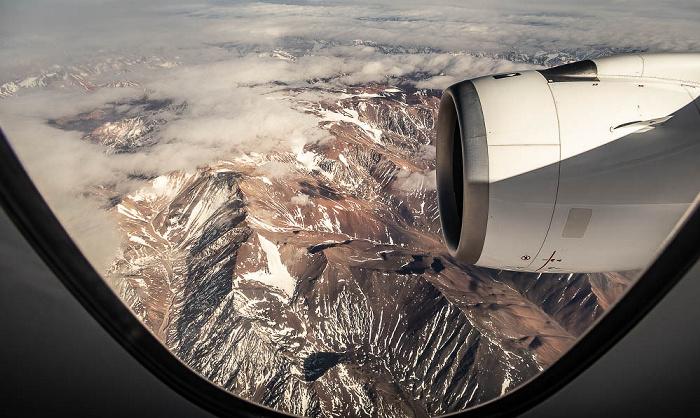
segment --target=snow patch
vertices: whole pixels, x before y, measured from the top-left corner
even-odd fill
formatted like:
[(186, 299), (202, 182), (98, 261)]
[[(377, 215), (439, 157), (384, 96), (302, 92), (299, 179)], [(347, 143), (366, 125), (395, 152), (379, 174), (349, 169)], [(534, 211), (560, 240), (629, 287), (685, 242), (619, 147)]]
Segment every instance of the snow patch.
[(320, 168), (317, 164), (316, 160), (316, 156), (313, 152), (307, 151), (305, 152), (302, 150), (296, 154), (296, 160), (301, 163), (304, 167), (310, 171), (316, 170), (320, 170)]
[(130, 236), (129, 239), (131, 241), (140, 244), (144, 246), (148, 246), (148, 244), (141, 238), (137, 236)]
[(276, 287), (282, 290), (290, 297), (293, 293), (296, 286), (296, 279), (290, 275), (288, 271), (282, 262), (278, 247), (276, 245), (259, 234), (257, 234), (260, 244), (261, 249), (265, 252), (268, 264), (267, 271), (263, 270), (244, 274), (242, 278), (249, 280), (254, 280), (259, 281), (267, 285)]
[(501, 392), (501, 396), (505, 394), (510, 385), (511, 381), (509, 378), (505, 378), (502, 385)]
[(342, 93), (339, 95), (339, 99), (342, 100), (353, 98), (361, 98), (365, 99), (372, 98), (382, 97), (381, 95), (374, 93), (369, 93), (365, 92), (363, 93), (358, 93), (354, 94)]
[(355, 110), (352, 116), (327, 110), (321, 112), (322, 122), (348, 122), (356, 125), (364, 131), (375, 143), (382, 144), (381, 137), (382, 139), (382, 130), (374, 128), (369, 124), (360, 120), (359, 121), (359, 116)]

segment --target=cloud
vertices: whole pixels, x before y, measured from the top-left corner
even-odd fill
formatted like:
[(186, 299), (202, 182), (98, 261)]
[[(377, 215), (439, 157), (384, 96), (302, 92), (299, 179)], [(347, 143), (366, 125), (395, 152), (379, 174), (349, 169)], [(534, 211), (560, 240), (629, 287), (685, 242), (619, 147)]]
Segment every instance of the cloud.
[(85, 143), (73, 132), (59, 131), (30, 119), (20, 117), (2, 120), (3, 130), (12, 132), (12, 146), (40, 192), (64, 227), (74, 239), (84, 254), (102, 271), (114, 254), (120, 242), (116, 229), (105, 211), (101, 209), (102, 202), (85, 194), (86, 190), (95, 186), (93, 172), (101, 172), (103, 181), (121, 169), (114, 166), (112, 159), (107, 156), (101, 147)]
[(436, 183), (436, 171), (432, 170), (424, 173), (406, 170), (401, 170), (397, 175), (396, 185), (403, 191), (410, 192), (421, 190), (428, 190), (432, 191), (437, 190)]
[(289, 163), (277, 161), (270, 161), (256, 167), (255, 174), (260, 174), (272, 179), (282, 179), (287, 177), (294, 172), (295, 168), (291, 165)]
[(310, 199), (308, 195), (301, 193), (299, 193), (291, 198), (291, 203), (296, 205), (303, 206), (307, 205), (310, 203)]
[(542, 0), (527, 2), (508, 0), (486, 5), (481, 2), (433, 2), (428, 6), (423, 2), (303, 2), (292, 4), (235, 1), (225, 5), (218, 2), (178, 3), (161, 1), (149, 2), (105, 0), (98, 2), (79, 0), (57, 2), (49, 0), (30, 1), (3, 1), (0, 7), (0, 56), (3, 68), (14, 67), (32, 60), (74, 61), (78, 57), (92, 57), (98, 52), (181, 54), (188, 59), (197, 59), (212, 52), (203, 50), (201, 46), (227, 42), (268, 48), (284, 37), (320, 38), (330, 42), (345, 42), (360, 39), (387, 45), (424, 46), (450, 51), (481, 51), (500, 52), (515, 49), (531, 52), (604, 45), (609, 47), (646, 49), (659, 51), (700, 50), (697, 34), (697, 23), (700, 13), (694, 0), (665, 2), (645, 1), (611, 3), (600, 1), (587, 2)]

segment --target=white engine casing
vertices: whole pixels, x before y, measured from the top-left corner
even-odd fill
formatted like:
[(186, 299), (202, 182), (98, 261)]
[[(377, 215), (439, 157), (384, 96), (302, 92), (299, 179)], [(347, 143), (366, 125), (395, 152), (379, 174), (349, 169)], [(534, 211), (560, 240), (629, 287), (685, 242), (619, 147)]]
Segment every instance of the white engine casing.
[(447, 89), (440, 103), (437, 146), (437, 185), (443, 233), (450, 254), (459, 260), (485, 267), (521, 271), (546, 272), (592, 272), (642, 269), (650, 262), (700, 191), (700, 54), (637, 54), (584, 61), (543, 70), (493, 75), (460, 82)]

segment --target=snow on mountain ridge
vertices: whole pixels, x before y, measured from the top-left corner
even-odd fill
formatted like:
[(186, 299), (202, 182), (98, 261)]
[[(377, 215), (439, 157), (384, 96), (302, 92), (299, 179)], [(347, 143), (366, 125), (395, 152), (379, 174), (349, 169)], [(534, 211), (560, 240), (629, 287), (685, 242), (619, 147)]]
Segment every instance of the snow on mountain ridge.
[(16, 96), (25, 90), (44, 88), (54, 88), (65, 89), (77, 86), (90, 92), (102, 88), (121, 88), (138, 86), (140, 83), (127, 79), (119, 79), (105, 82), (98, 80), (104, 75), (120, 78), (129, 73), (137, 66), (153, 69), (170, 68), (180, 65), (178, 61), (173, 61), (157, 56), (130, 58), (125, 57), (107, 58), (100, 60), (87, 60), (81, 64), (68, 66), (54, 65), (33, 75), (12, 79), (0, 84), (0, 98), (8, 98)]
[[(188, 174), (175, 172), (152, 180), (152, 186), (127, 196), (114, 211), (127, 240), (110, 273), (120, 295), (158, 336), (184, 361), (214, 382), (246, 398), (292, 413), (311, 416), (425, 416), (455, 411), (497, 397), (550, 365), (603, 310), (596, 296), (615, 283), (624, 287), (624, 278), (516, 275), (459, 265), (445, 254), (439, 233), (435, 191), (422, 181), (405, 183), (406, 173), (430, 173), (435, 161), (426, 157), (425, 147), (433, 144), (437, 98), (376, 86), (363, 91), (357, 88), (338, 101), (299, 104), (319, 117), (319, 124), (331, 133), (332, 140), (306, 145), (302, 151), (244, 155)], [(323, 122), (325, 111), (350, 115), (373, 129), (381, 129), (384, 141), (375, 143), (370, 133), (352, 121)], [(288, 166), (284, 175), (269, 176), (264, 173), (268, 161)], [(391, 94), (375, 96), (372, 91), (385, 89)], [(584, 299), (565, 297), (572, 294), (586, 295)]]

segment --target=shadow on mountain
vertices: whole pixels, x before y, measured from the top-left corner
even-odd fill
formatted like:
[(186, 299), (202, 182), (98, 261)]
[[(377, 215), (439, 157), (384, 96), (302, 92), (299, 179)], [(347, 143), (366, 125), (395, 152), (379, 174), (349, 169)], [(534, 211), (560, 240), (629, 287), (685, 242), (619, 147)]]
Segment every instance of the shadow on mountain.
[(305, 380), (309, 382), (314, 381), (321, 377), (328, 370), (339, 363), (340, 359), (340, 355), (332, 352), (317, 352), (309, 355), (304, 361), (304, 374)]

